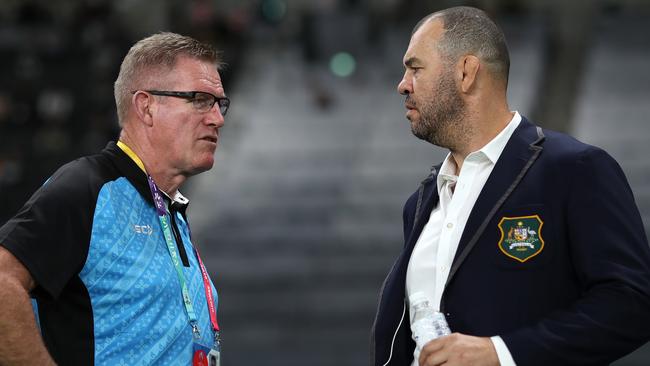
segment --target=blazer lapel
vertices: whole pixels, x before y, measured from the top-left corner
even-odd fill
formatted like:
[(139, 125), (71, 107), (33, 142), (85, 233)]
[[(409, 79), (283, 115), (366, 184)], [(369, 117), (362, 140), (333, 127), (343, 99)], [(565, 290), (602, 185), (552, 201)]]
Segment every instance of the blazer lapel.
[(414, 223), (411, 231), (406, 241), (404, 249), (396, 262), (394, 266), (395, 272), (395, 278), (398, 285), (398, 289), (403, 297), (405, 294), (405, 289), (406, 273), (411, 255), (415, 245), (425, 224), (428, 222), (428, 218), (433, 209), (438, 202), (438, 197), (436, 181), (438, 171), (440, 166), (434, 166), (431, 173), (421, 184), (418, 193), (418, 198), (414, 215)]
[(424, 226), (428, 221), (428, 217), (439, 200), (436, 181), (440, 166), (440, 165), (433, 167), (430, 176), (425, 179), (421, 184), (418, 194), (418, 198), (414, 215), (414, 222), (412, 230), (408, 237), (406, 244), (406, 248), (410, 252), (414, 246)]
[(499, 158), (475, 204), (465, 226), (445, 287), (452, 281), (455, 274), (482, 234), (488, 224), (498, 210), (516, 187), (542, 151), (542, 144), (544, 137), (541, 129), (522, 117), (522, 121), (509, 140)]

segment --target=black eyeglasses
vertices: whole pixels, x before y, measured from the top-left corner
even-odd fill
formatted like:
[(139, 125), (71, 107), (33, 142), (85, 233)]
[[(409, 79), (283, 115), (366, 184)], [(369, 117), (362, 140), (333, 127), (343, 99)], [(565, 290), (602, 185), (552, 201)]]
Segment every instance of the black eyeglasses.
[(210, 111), (217, 102), (222, 116), (225, 116), (228, 110), (230, 103), (230, 99), (227, 97), (218, 97), (210, 93), (198, 91), (187, 91), (189, 92), (173, 91), (144, 90), (152, 95), (174, 97), (186, 99), (193, 104), (193, 107), (198, 111), (202, 113)]

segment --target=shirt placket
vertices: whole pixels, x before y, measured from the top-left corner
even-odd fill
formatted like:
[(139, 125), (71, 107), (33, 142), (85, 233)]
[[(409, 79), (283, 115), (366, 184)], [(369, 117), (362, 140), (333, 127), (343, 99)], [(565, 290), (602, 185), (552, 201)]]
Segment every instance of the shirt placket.
[(456, 183), (456, 177), (454, 176), (446, 179), (441, 191), (442, 195), (440, 202), (443, 215), (442, 228), (437, 248), (435, 272), (436, 272), (435, 280), (434, 303), (439, 307), (449, 268), (448, 263), (446, 259), (449, 248), (449, 244), (455, 224), (455, 214), (452, 209), (453, 195), (453, 190)]

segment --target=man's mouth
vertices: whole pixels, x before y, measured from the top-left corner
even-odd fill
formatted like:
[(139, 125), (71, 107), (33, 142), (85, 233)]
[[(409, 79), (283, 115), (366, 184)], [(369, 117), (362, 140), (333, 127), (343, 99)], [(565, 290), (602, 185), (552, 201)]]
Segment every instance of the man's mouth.
[(216, 144), (218, 139), (217, 136), (206, 136), (201, 138), (201, 140), (203, 140), (211, 142)]
[(411, 110), (417, 109), (416, 108), (416, 106), (414, 102), (410, 98), (406, 98), (405, 102), (404, 104), (406, 109)]

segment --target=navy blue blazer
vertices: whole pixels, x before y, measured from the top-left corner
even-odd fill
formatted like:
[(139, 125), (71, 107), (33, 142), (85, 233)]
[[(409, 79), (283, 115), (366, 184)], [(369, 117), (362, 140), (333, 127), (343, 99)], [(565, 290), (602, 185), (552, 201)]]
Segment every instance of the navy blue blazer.
[[(642, 221), (624, 173), (614, 159), (601, 149), (582, 143), (564, 134), (540, 129), (524, 117), (507, 144), (477, 200), (465, 226), (443, 294), (441, 307), (452, 331), (475, 336), (502, 336), (517, 365), (605, 365), (632, 351), (650, 340), (650, 252)], [(438, 165), (405, 204), (403, 215), (405, 245), (383, 284), (372, 334), (374, 365), (411, 365), (415, 343), (411, 339), (409, 312), (405, 305), (405, 283), (407, 267), (414, 246), (438, 199), (436, 184)], [(524, 238), (532, 232), (524, 244), (517, 244), (513, 236), (523, 222), (528, 224), (529, 230), (519, 231)]]

